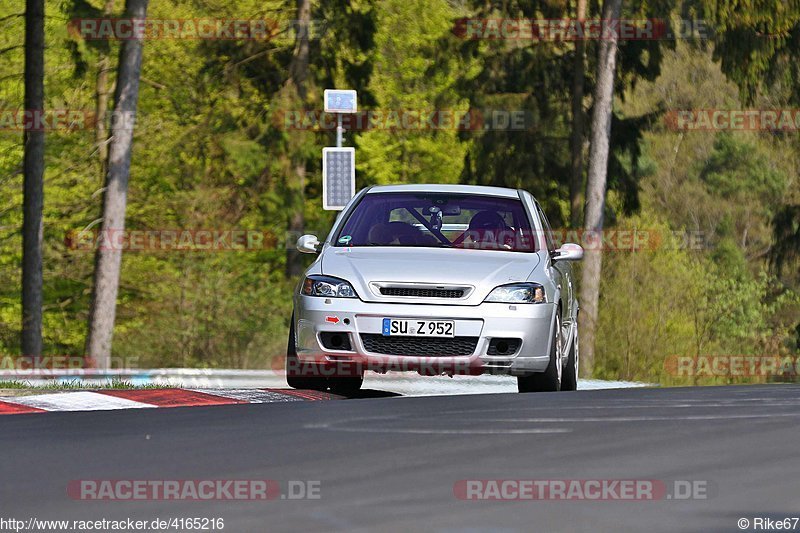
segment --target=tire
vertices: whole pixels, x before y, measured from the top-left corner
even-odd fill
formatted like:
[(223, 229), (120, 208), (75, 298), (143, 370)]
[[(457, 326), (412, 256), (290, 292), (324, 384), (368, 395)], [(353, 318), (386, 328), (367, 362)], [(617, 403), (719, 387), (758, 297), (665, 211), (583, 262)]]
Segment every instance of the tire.
[(578, 387), (579, 357), (579, 339), (577, 325), (576, 323), (575, 330), (575, 334), (566, 365), (562, 370), (561, 389), (563, 391), (576, 391)]
[(318, 365), (308, 364), (301, 364), (297, 356), (295, 340), (295, 320), (293, 314), (291, 320), (285, 361), (286, 379), (289, 386), (294, 389), (307, 389), (324, 391), (327, 390), (329, 383), (322, 370)]
[(343, 377), (329, 378), (328, 382), (332, 393), (347, 395), (355, 393), (361, 389), (363, 382), (363, 373), (361, 376), (353, 377)]
[(556, 314), (554, 333), (551, 342), (551, 350), (549, 363), (545, 371), (518, 377), (518, 391), (521, 393), (536, 392), (550, 392), (559, 391), (561, 387), (561, 340), (562, 336), (560, 315)]

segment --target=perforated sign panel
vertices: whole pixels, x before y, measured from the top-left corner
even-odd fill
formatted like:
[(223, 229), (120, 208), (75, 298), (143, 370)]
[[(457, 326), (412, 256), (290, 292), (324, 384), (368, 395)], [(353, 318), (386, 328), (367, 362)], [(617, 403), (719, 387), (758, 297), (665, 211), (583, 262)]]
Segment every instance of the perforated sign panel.
[(331, 148), (323, 148), (323, 161), (322, 165), (323, 185), (323, 209), (328, 210), (342, 210), (355, 194), (355, 149), (351, 147)]
[(354, 90), (346, 90), (326, 89), (324, 92), (324, 111), (331, 113), (357, 113), (357, 92)]

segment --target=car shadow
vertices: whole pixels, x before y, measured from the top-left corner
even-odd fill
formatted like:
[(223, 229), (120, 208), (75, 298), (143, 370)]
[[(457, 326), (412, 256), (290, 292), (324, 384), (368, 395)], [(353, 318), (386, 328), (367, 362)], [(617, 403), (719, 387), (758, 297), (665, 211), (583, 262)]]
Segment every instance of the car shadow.
[(364, 389), (345, 394), (339, 394), (347, 399), (381, 398), (402, 396), (401, 394), (393, 392), (385, 391), (374, 389)]

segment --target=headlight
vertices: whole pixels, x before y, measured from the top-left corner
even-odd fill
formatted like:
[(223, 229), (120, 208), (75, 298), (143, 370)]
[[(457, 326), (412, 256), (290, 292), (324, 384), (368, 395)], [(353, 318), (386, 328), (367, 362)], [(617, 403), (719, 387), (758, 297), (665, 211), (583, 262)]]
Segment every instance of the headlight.
[(351, 284), (346, 281), (333, 277), (316, 275), (305, 278), (301, 292), (305, 295), (311, 296), (349, 298), (356, 298), (357, 296)]
[(545, 296), (544, 289), (541, 285), (534, 283), (518, 283), (496, 287), (485, 300), (487, 302), (510, 303), (542, 303), (546, 301)]

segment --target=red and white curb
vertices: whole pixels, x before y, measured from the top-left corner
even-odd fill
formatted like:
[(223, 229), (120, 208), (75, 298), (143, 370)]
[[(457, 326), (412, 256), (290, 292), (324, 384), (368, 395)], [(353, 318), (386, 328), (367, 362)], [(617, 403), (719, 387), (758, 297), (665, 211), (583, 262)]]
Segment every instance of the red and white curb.
[(124, 390), (110, 389), (108, 390), (64, 392), (13, 397), (0, 397), (0, 415), (36, 413), (58, 411), (84, 411), (200, 406), (327, 400), (343, 397), (321, 391), (281, 389), (146, 389)]

